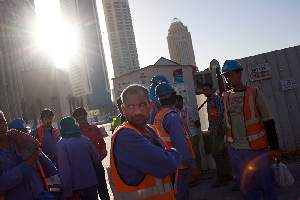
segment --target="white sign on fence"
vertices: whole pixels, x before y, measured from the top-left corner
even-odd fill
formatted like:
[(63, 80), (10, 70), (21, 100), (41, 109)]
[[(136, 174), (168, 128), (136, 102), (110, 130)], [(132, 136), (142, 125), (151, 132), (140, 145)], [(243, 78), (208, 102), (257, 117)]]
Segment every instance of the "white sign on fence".
[(286, 80), (281, 80), (280, 83), (281, 83), (281, 87), (283, 91), (295, 89), (296, 87), (296, 80), (294, 79), (284, 79)]
[(249, 66), (248, 70), (249, 74), (249, 77), (251, 81), (256, 81), (271, 78), (271, 69), (268, 64), (269, 63), (262, 63), (264, 64), (260, 64)]

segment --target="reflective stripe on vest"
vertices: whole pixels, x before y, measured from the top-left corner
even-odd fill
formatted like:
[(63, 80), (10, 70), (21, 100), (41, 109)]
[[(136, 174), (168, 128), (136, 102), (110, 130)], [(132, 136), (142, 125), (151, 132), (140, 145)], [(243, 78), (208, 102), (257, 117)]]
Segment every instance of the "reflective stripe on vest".
[(150, 200), (150, 199), (157, 200), (161, 199), (164, 200), (175, 200), (175, 194), (170, 177), (166, 177), (162, 179), (159, 179), (149, 175), (145, 175), (144, 179), (138, 184), (134, 186), (127, 185), (122, 179), (119, 174), (116, 166), (114, 152), (115, 139), (120, 132), (124, 128), (133, 130), (137, 135), (142, 135), (138, 130), (129, 123), (125, 122), (116, 129), (113, 134), (110, 153), (110, 159), (111, 167), (110, 171), (111, 177), (111, 183), (112, 190), (114, 194), (115, 199), (126, 200), (135, 200), (133, 199)]
[[(264, 126), (261, 120), (261, 115), (260, 115), (258, 110), (257, 109), (256, 100), (257, 88), (252, 88), (248, 86), (247, 86), (245, 91), (244, 94), (244, 103), (243, 107), (245, 122), (246, 133), (249, 143), (250, 147), (253, 149), (260, 149), (265, 148), (268, 146), (268, 142)], [(224, 104), (225, 114), (225, 118), (227, 129), (227, 141), (231, 143), (233, 142), (234, 138), (231, 125), (231, 121), (230, 114), (228, 109), (229, 105), (230, 96), (230, 92), (226, 92), (225, 91), (223, 100)]]
[[(154, 119), (154, 125), (158, 132), (158, 134), (164, 143), (167, 149), (168, 148), (172, 148), (172, 145), (170, 137), (166, 130), (164, 129), (163, 124), (163, 120), (166, 115), (171, 112), (175, 112), (177, 111), (170, 108), (168, 108), (164, 107), (166, 108), (161, 108), (157, 113)], [(186, 143), (187, 145), (192, 158), (195, 159), (195, 154), (192, 147), (192, 144), (189, 137), (188, 128), (183, 124), (183, 120), (182, 122), (182, 125), (184, 133), (184, 138), (186, 139)], [(188, 166), (181, 164), (183, 165), (180, 165), (179, 169), (186, 169), (187, 167)]]
[(171, 140), (169, 135), (165, 130), (163, 126), (163, 120), (166, 115), (171, 112), (176, 112), (175, 110), (168, 108), (161, 108), (156, 114), (154, 120), (154, 125), (158, 132), (158, 134), (161, 139), (164, 143), (167, 149), (172, 148)]
[(145, 199), (150, 198), (159, 194), (163, 195), (164, 194), (167, 192), (172, 192), (173, 190), (173, 188), (172, 183), (167, 183), (163, 184), (161, 180), (157, 179), (156, 180), (156, 186), (143, 189), (140, 189), (134, 192), (118, 193), (116, 196), (117, 199), (125, 200), (140, 199)]

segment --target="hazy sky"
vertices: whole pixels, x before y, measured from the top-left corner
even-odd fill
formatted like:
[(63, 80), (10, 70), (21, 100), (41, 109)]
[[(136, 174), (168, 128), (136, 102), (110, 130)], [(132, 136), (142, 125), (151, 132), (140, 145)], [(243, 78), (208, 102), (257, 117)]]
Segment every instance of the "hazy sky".
[[(167, 39), (168, 29), (173, 18), (177, 17), (186, 25), (191, 33), (197, 66), (201, 69), (206, 69), (213, 58), (218, 59), (221, 65), (226, 59), (239, 58), (297, 45), (300, 44), (300, 0), (202, 0), (129, 0), (131, 11), (139, 58), (140, 66), (144, 67), (155, 63), (157, 59), (162, 56), (169, 58)], [(104, 19), (100, 19), (106, 53), (108, 67), (111, 75), (111, 63), (109, 54), (107, 52), (108, 48), (107, 36), (104, 24)], [(100, 17), (104, 13), (100, 13)]]

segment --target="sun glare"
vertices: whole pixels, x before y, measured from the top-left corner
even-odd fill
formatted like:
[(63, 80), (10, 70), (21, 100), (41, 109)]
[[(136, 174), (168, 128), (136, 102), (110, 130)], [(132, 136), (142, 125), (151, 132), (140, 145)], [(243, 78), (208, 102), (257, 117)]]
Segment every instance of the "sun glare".
[(35, 0), (36, 12), (37, 17), (36, 28), (36, 37), (35, 37), (37, 44), (40, 49), (48, 54), (53, 60), (57, 68), (67, 69), (71, 59), (75, 56), (77, 49), (77, 32), (76, 27), (73, 27), (63, 21), (60, 11), (59, 2), (56, 0)]

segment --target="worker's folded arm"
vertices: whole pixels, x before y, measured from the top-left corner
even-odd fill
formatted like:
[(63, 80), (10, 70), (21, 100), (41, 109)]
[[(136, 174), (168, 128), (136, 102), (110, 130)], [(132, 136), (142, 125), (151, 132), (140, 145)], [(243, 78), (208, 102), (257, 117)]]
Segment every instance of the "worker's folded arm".
[(170, 175), (176, 171), (176, 169), (180, 162), (180, 158), (178, 152), (174, 150), (165, 150), (163, 146), (155, 145), (143, 136), (139, 135), (128, 129), (125, 129), (120, 132), (115, 141), (114, 153), (116, 158), (117, 162), (127, 164), (125, 165), (131, 166), (135, 170), (160, 178)]

